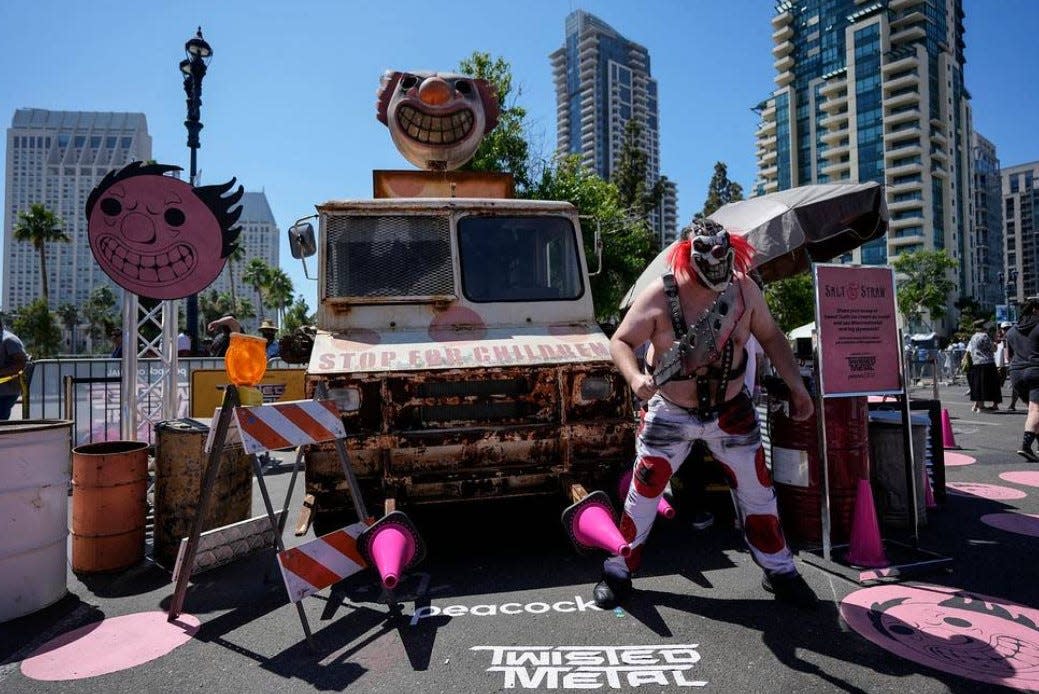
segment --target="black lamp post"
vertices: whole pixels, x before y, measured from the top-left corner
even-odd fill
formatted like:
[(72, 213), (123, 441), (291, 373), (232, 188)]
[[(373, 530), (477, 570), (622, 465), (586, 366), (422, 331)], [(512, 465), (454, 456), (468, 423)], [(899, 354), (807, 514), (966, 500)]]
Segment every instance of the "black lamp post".
[[(186, 94), (187, 117), (184, 123), (188, 133), (187, 144), (190, 150), (190, 164), (189, 173), (191, 186), (196, 186), (197, 164), (197, 150), (200, 146), (199, 133), (203, 127), (200, 118), (202, 83), (207, 71), (207, 67), (213, 52), (211, 47), (203, 38), (200, 26), (195, 36), (185, 42), (185, 51), (187, 58), (178, 64), (183, 75), (183, 86)], [(198, 337), (198, 294), (192, 294), (187, 298), (186, 315), (187, 329), (193, 351), (197, 350), (199, 344)]]

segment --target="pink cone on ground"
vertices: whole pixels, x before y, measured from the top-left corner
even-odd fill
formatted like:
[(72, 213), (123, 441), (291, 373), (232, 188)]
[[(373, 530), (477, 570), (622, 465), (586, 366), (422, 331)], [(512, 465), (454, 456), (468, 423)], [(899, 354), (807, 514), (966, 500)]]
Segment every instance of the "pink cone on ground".
[(957, 449), (960, 447), (956, 444), (951, 424), (950, 416), (947, 409), (942, 409), (941, 415), (943, 446), (944, 449)]
[(630, 555), (631, 550), (630, 546), (624, 539), (619, 530), (613, 521), (611, 511), (606, 507), (597, 503), (591, 503), (577, 511), (573, 520), (573, 535), (581, 545), (603, 549), (615, 555), (626, 557)]
[[(631, 484), (632, 471), (628, 470), (621, 476), (618, 488), (618, 497), (622, 507), (625, 502)], [(658, 501), (657, 510), (657, 514), (669, 520), (675, 517), (676, 511), (663, 494)]]
[(885, 554), (882, 542), (870, 484), (868, 480), (860, 479), (858, 484), (848, 552), (846, 558), (850, 564), (861, 567), (876, 568), (889, 566), (890, 563)]
[(414, 538), (404, 529), (395, 525), (388, 525), (375, 530), (375, 534), (370, 543), (369, 552), (382, 580), (382, 585), (387, 589), (392, 589), (398, 584), (402, 568), (410, 562), (415, 555), (416, 547)]

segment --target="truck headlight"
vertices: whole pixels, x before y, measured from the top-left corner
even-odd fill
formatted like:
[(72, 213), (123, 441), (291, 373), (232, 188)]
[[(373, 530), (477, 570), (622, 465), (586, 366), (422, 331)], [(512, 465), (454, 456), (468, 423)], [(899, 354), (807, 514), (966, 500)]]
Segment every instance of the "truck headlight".
[(359, 388), (353, 387), (328, 388), (328, 398), (336, 403), (337, 408), (341, 411), (346, 412), (351, 412), (359, 410), (361, 405), (361, 392)]
[(611, 378), (604, 376), (585, 376), (581, 381), (580, 385), (579, 396), (581, 401), (586, 403), (610, 398), (613, 394), (613, 382)]

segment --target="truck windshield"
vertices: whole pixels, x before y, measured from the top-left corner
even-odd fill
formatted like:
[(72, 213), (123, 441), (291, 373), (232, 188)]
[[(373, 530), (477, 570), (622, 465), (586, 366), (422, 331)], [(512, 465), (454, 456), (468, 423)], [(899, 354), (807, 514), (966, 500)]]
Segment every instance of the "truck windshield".
[(505, 217), (470, 216), (461, 218), (457, 224), (463, 290), (467, 299), (476, 302), (575, 300), (584, 293), (575, 229), (569, 219), (555, 216)]

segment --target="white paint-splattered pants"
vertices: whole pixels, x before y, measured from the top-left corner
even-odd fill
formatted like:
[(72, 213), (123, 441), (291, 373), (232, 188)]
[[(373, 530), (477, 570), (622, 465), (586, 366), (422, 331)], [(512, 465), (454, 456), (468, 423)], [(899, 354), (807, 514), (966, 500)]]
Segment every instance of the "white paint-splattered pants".
[(607, 572), (616, 575), (629, 574), (641, 565), (642, 549), (655, 519), (658, 500), (672, 476), (686, 459), (695, 440), (702, 439), (721, 466), (734, 493), (747, 544), (755, 561), (769, 575), (796, 572), (792, 554), (784, 538), (778, 517), (775, 492), (765, 463), (757, 417), (749, 393), (744, 392), (722, 405), (718, 418), (705, 420), (698, 417), (695, 411), (675, 405), (657, 394), (649, 401), (637, 439), (635, 466), (620, 523), (621, 533), (633, 550), (628, 558), (614, 556), (607, 559), (604, 566)]

